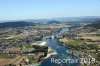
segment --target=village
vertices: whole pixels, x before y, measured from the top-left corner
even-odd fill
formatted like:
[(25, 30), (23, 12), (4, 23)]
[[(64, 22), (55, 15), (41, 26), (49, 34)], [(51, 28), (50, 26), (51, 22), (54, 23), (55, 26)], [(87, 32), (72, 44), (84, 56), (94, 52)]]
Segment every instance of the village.
[[(88, 66), (86, 65), (92, 66), (96, 66), (100, 65), (100, 57), (99, 59), (100, 55), (100, 29), (96, 29), (91, 27), (87, 27), (87, 28), (82, 27), (80, 28), (70, 28), (69, 32), (66, 32), (62, 34), (63, 38), (58, 39), (58, 42), (62, 45), (69, 47), (69, 51), (67, 51), (67, 52), (75, 55), (83, 59), (84, 59), (82, 64), (80, 65), (84, 66)], [(88, 58), (93, 59), (96, 61), (91, 61), (90, 64), (88, 59), (90, 59)]]
[(54, 33), (58, 32), (58, 30), (65, 26), (66, 28), (66, 25), (58, 24), (60, 25), (54, 24), (52, 25), (41, 25), (31, 26), (21, 27), (13, 28), (9, 27), (5, 28), (0, 28), (0, 38), (1, 36), (0, 41), (0, 66), (12, 66), (21, 65), (19, 66), (28, 65), (33, 63), (35, 64), (39, 64), (39, 62), (43, 60), (47, 55), (49, 51), (52, 52), (52, 50), (51, 50), (46, 46), (46, 42), (41, 39), (45, 36), (48, 36)]

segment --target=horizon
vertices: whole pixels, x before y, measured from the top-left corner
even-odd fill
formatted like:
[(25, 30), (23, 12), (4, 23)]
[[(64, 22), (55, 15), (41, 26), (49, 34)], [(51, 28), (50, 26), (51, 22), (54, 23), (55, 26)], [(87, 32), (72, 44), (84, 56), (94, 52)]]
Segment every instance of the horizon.
[[(60, 17), (47, 18), (36, 18), (24, 19), (17, 19), (5, 20), (0, 20), (0, 23), (8, 22), (21, 21), (36, 20), (55, 20), (56, 22), (57, 18), (59, 22), (59, 19), (65, 19), (66, 18), (66, 20), (69, 18), (70, 21), (72, 18), (77, 18), (75, 19), (80, 18), (78, 19), (85, 18), (100, 18), (100, 16), (75, 16), (77, 17), (73, 16), (75, 17)], [(73, 21), (73, 20), (72, 19), (72, 21)]]
[(56, 1), (52, 0), (47, 0), (49, 1), (45, 0), (39, 1), (40, 0), (35, 1), (37, 0), (32, 1), (34, 0), (11, 0), (7, 1), (5, 0), (1, 0), (0, 3), (0, 21), (7, 20), (17, 20), (32, 19), (49, 19), (53, 18), (68, 17), (74, 17), (89, 16), (100, 16), (100, 3), (99, 5), (100, 1), (98, 0), (86, 0), (82, 1), (78, 0), (73, 1), (71, 0), (59, 0), (61, 1), (55, 0)]
[(21, 21), (34, 20), (51, 20), (60, 19), (67, 18), (65, 19), (70, 18), (100, 18), (100, 16), (75, 16), (73, 17), (59, 17), (47, 18), (35, 18), (23, 19), (16, 19), (4, 20), (0, 20), (0, 23), (5, 22), (7, 22), (12, 21), (10, 22), (17, 21)]

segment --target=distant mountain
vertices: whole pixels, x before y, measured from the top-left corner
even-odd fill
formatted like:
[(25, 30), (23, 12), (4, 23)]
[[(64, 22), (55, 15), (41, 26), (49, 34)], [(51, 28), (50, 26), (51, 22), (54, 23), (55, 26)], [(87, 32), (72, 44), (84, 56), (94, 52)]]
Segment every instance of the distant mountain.
[(100, 20), (100, 16), (85, 16), (81, 17), (65, 17), (55, 18), (51, 19), (57, 21), (62, 22), (92, 22), (96, 20)]
[(7, 27), (20, 27), (27, 26), (31, 26), (36, 25), (32, 22), (20, 21), (16, 21), (14, 22), (8, 22), (0, 23), (0, 28)]
[[(46, 19), (46, 18), (45, 19), (29, 19), (28, 20), (26, 19), (26, 20), (20, 20), (21, 21), (15, 20), (15, 21), (12, 20), (11, 21), (8, 21), (10, 23), (7, 25), (7, 22), (6, 23), (3, 23), (4, 21), (0, 21), (0, 22), (2, 22), (2, 23), (0, 23), (1, 24), (0, 27), (3, 27), (3, 24), (4, 24), (4, 26), (10, 27), (9, 26), (11, 26), (11, 27), (16, 27), (16, 26), (25, 26), (26, 25), (27, 26), (27, 25), (30, 25), (30, 26), (35, 24), (54, 24), (55, 23), (55, 24), (60, 24), (60, 23), (67, 23), (67, 24), (78, 24), (78, 23), (91, 23), (95, 21), (100, 20), (100, 16), (83, 16), (83, 17), (58, 17), (58, 18), (48, 18)], [(18, 22), (20, 22), (20, 24)], [(11, 24), (11, 25), (8, 25)], [(15, 22), (13, 23), (13, 22)], [(27, 22), (25, 23), (25, 22)], [(24, 24), (23, 24), (24, 23)], [(14, 25), (13, 24), (14, 24)], [(21, 24), (21, 25), (20, 25)]]
[(53, 20), (51, 20), (46, 23), (48, 24), (60, 24), (61, 22)]
[[(34, 22), (34, 23), (47, 24), (47, 23), (50, 24), (50, 22), (53, 23), (54, 21), (55, 23), (58, 22), (59, 23), (59, 22), (62, 23), (63, 21), (64, 23), (81, 23), (81, 22), (84, 22), (85, 23), (86, 22), (86, 23), (90, 23), (96, 21), (96, 20), (100, 20), (100, 16), (83, 16), (83, 17), (58, 17), (58, 18), (48, 18), (46, 19), (46, 18), (45, 19), (30, 19), (30, 20), (25, 20), (30, 22)], [(56, 21), (56, 22), (55, 21)]]

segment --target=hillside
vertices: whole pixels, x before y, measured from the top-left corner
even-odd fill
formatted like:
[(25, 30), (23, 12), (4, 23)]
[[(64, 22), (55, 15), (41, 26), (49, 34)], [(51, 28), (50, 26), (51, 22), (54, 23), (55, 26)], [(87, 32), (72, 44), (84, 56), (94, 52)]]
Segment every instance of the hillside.
[(31, 22), (20, 21), (17, 21), (13, 22), (8, 22), (0, 23), (0, 28), (7, 27), (20, 27), (27, 26), (31, 26), (35, 25), (35, 24)]

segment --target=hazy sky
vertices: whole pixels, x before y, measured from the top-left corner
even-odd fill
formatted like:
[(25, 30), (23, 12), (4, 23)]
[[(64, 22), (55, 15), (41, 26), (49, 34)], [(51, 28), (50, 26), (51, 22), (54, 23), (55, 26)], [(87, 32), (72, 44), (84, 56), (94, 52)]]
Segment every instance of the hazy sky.
[(100, 0), (0, 0), (0, 20), (5, 20), (20, 19), (24, 19), (39, 18), (46, 18), (61, 17), (68, 17), (83, 16), (100, 16)]

